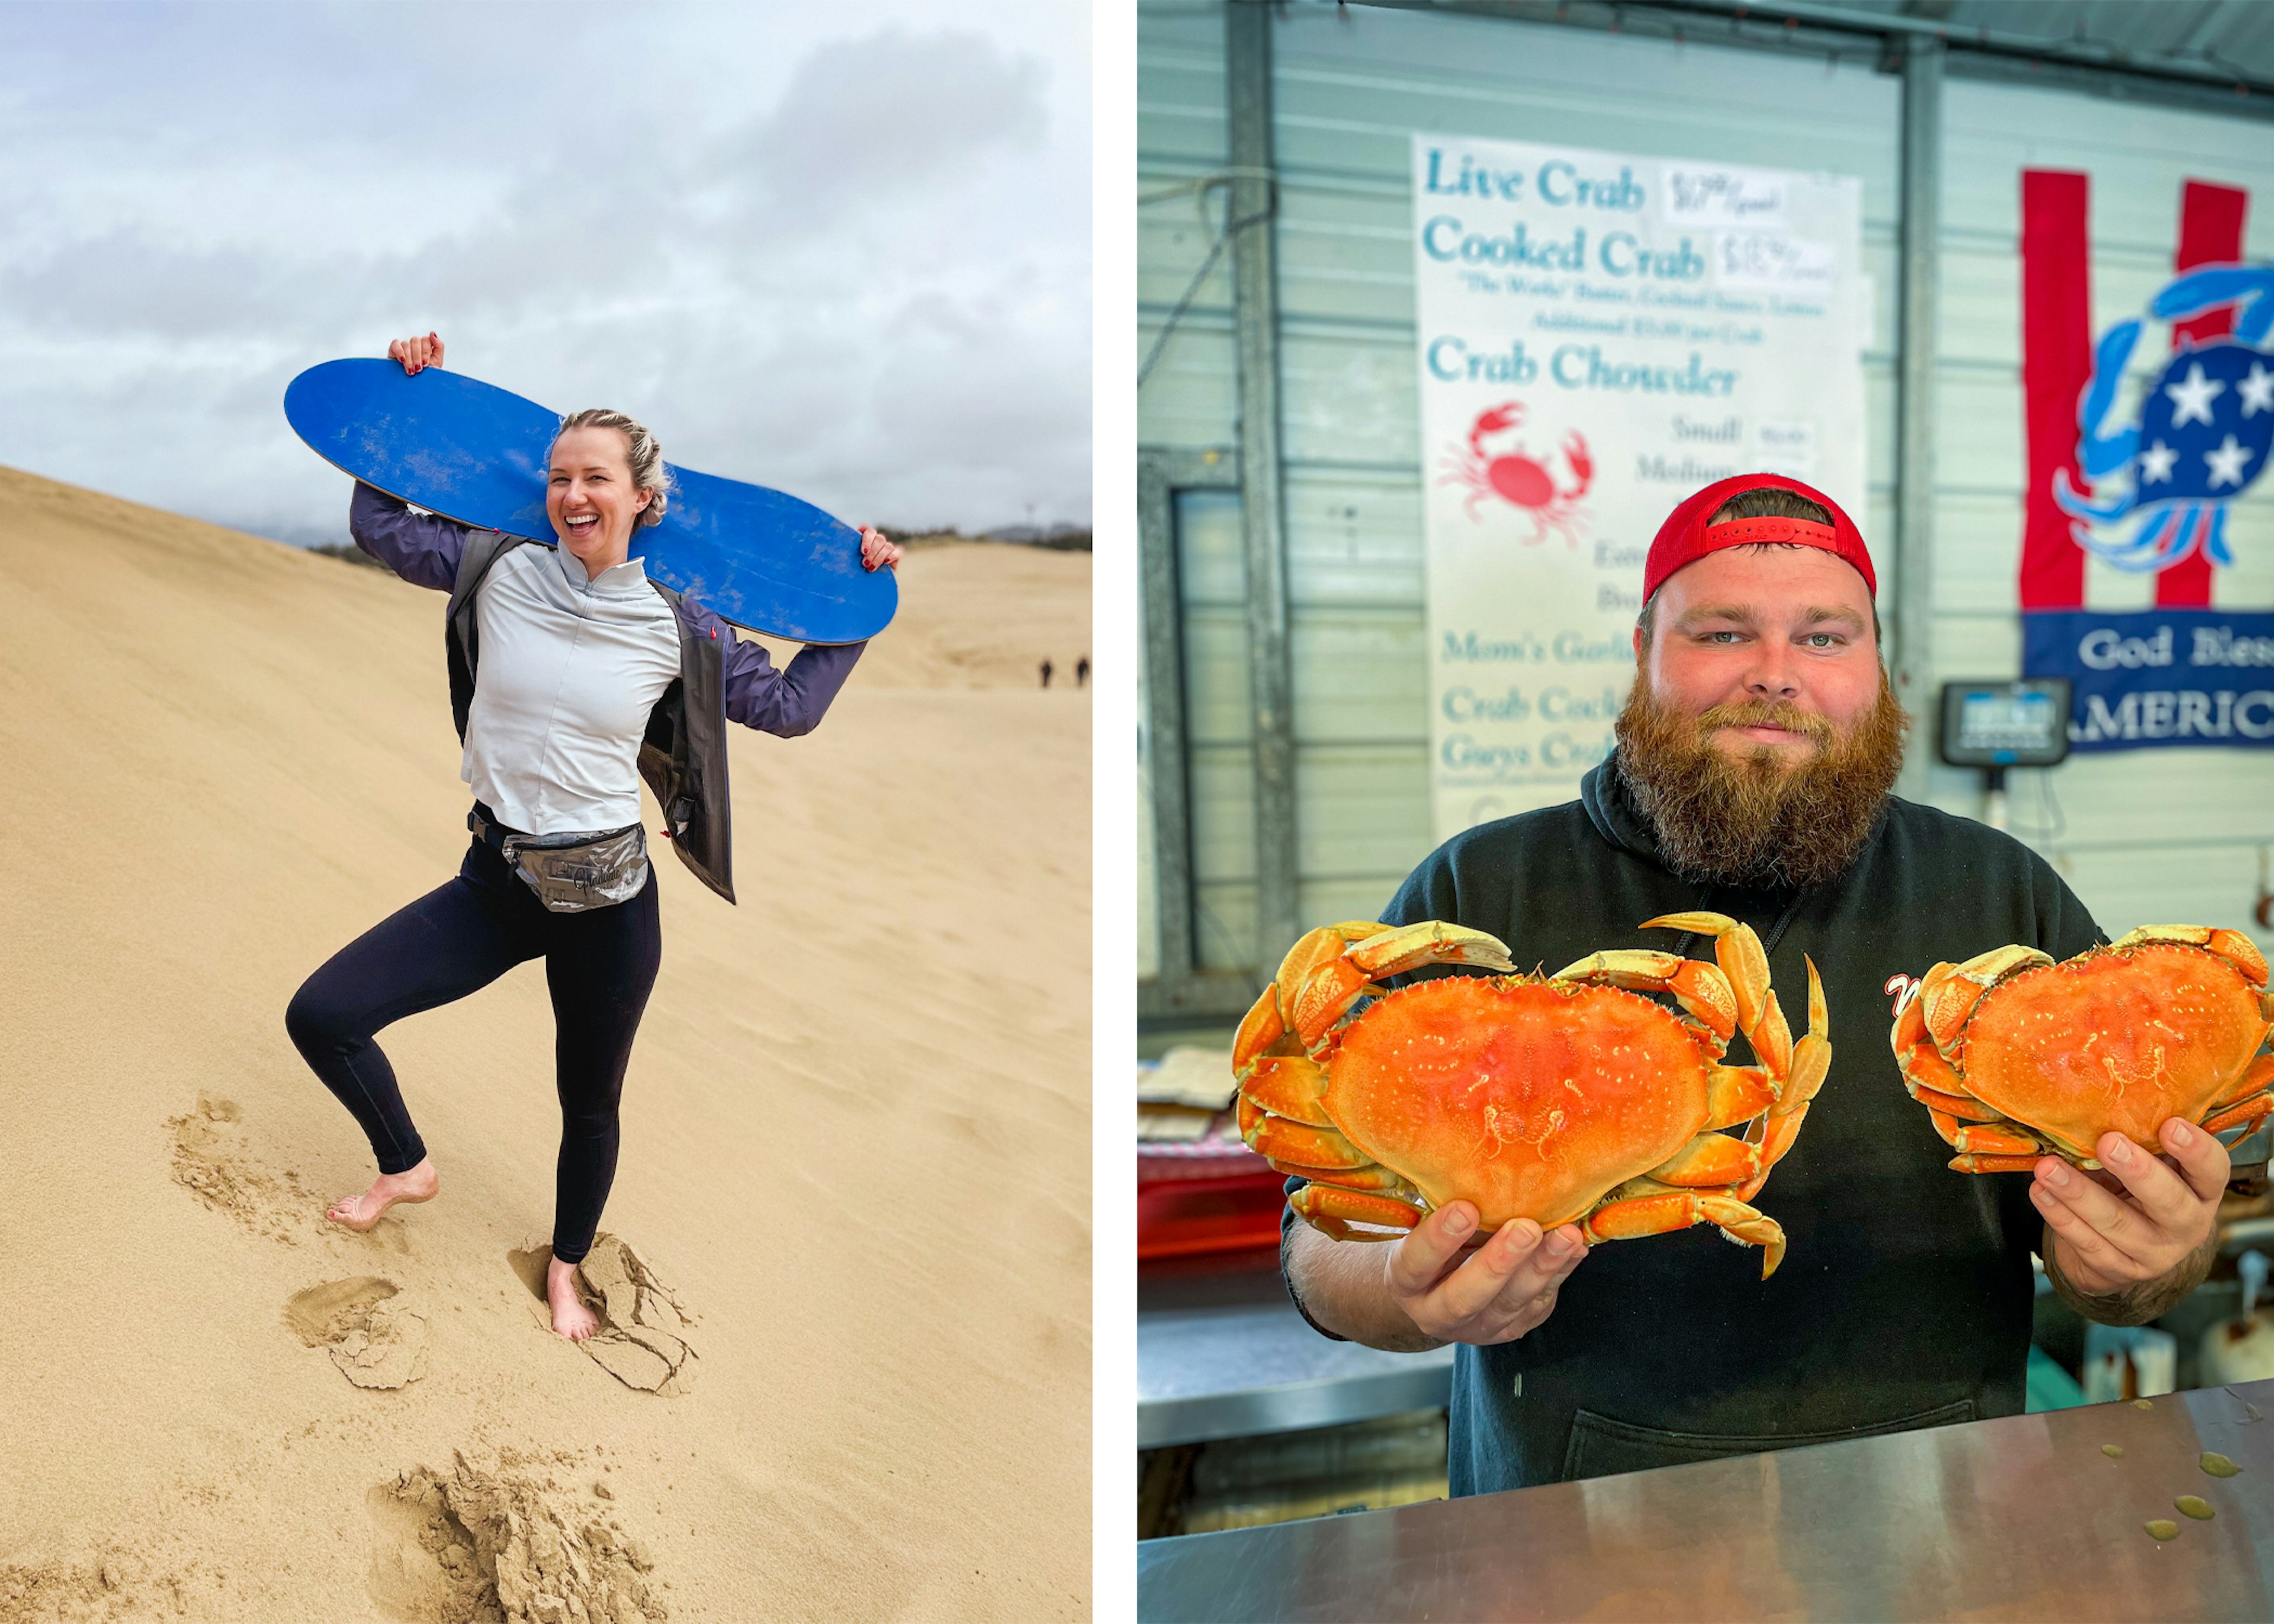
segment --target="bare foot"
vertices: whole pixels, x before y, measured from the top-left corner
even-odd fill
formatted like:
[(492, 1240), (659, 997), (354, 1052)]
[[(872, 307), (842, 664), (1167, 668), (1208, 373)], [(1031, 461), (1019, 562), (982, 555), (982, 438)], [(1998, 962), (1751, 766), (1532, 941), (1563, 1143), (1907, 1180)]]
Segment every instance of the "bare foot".
[(547, 1298), (551, 1309), (553, 1331), (573, 1342), (581, 1342), (591, 1336), (599, 1327), (597, 1318), (583, 1301), (576, 1287), (577, 1266), (553, 1259), (547, 1266)]
[(328, 1220), (357, 1233), (372, 1229), (393, 1204), (420, 1203), (433, 1199), (439, 1190), (439, 1176), (430, 1156), (403, 1174), (380, 1175), (365, 1193), (341, 1199), (327, 1211)]

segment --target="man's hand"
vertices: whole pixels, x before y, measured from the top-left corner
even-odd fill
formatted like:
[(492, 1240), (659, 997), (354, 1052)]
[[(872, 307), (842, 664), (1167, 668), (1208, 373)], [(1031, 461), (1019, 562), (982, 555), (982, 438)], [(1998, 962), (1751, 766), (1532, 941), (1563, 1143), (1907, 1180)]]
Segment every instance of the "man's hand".
[(889, 540), (883, 532), (869, 526), (860, 526), (863, 568), (873, 572), (877, 568), (895, 568), (904, 555), (902, 548)]
[(1457, 1201), (1432, 1213), (1404, 1238), (1387, 1247), (1383, 1281), (1392, 1302), (1433, 1342), (1489, 1345), (1517, 1340), (1546, 1320), (1555, 1308), (1558, 1289), (1587, 1253), (1577, 1225), (1566, 1224), (1543, 1236), (1538, 1225), (1528, 1219), (1513, 1220), (1464, 1258), (1464, 1247), (1474, 1232), (1479, 1217), (1472, 1204)]
[(2226, 1149), (2217, 1139), (2176, 1116), (2163, 1123), (2158, 1136), (2169, 1163), (2113, 1132), (2101, 1137), (2095, 1152), (2112, 1177), (2087, 1175), (2054, 1156), (2040, 1160), (2034, 1171), (2030, 1197), (2044, 1218), (2057, 1257), (2046, 1258), (2057, 1278), (2089, 1298), (2119, 1300), (2105, 1306), (2134, 1324), (2156, 1316), (2168, 1302), (2149, 1312), (2147, 1298), (2181, 1295), (2198, 1282), (2182, 1277), (2205, 1264), (2230, 1167)]

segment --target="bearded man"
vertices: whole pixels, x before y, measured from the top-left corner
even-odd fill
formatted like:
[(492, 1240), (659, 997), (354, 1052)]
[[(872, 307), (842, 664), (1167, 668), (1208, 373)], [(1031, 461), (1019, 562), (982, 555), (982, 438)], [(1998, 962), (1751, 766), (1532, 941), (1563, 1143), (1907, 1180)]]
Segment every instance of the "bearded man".
[(1871, 560), (1857, 528), (1826, 496), (1791, 479), (1753, 474), (1709, 485), (1675, 508), (1650, 549), (1635, 640), (1638, 672), (1613, 756), (1585, 776), (1577, 801), (1475, 827), (1441, 846), (1406, 881), (1382, 918), (1390, 925), (1442, 919), (1492, 933), (1523, 963), (1569, 963), (1599, 949), (1668, 946), (1637, 929), (1655, 915), (1707, 909), (1752, 925), (1788, 1001), (1806, 985), (1805, 953), (1824, 974), (1834, 1053), (1829, 1076), (1758, 1202), (1785, 1229), (1790, 1250), (1774, 1278), (1761, 1281), (1759, 1253), (1702, 1228), (1587, 1250), (1575, 1224), (1545, 1234), (1526, 1220), (1480, 1237), (1472, 1204), (1449, 1202), (1395, 1244), (1336, 1243), (1289, 1215), (1282, 1266), (1295, 1302), (1322, 1333), (1399, 1351), (1457, 1343), (1450, 1417), (1451, 1492), (1467, 1494), (2022, 1412), (2037, 1250), (2061, 1297), (2085, 1316), (2120, 1326), (2156, 1318), (2207, 1273), (2229, 1160), (2219, 1141), (2176, 1117), (2161, 1127), (2162, 1158), (2104, 1136), (2105, 1184), (2048, 1156), (2029, 1175), (1966, 1176), (1946, 1169), (1947, 1148), (1903, 1090), (1886, 1040), (1895, 1001), (1930, 966), (2012, 942), (2065, 959), (2105, 940), (2082, 904), (2035, 853), (2000, 832), (1891, 795), (1908, 730), (1881, 662)]

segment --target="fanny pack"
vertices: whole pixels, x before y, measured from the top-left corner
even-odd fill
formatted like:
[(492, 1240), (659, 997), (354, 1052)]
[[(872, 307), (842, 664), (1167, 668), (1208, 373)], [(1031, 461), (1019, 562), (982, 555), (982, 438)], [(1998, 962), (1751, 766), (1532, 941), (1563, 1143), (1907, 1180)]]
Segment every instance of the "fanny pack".
[(615, 831), (535, 836), (501, 829), (483, 815), (488, 810), (478, 803), (468, 816), (468, 828), (504, 859), (549, 911), (567, 913), (612, 906), (637, 896), (650, 871), (643, 824), (636, 823)]

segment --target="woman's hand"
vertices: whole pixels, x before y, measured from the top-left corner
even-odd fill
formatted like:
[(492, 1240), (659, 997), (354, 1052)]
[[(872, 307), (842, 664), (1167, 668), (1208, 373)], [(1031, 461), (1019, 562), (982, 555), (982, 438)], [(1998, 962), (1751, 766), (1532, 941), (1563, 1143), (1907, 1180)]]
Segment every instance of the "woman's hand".
[[(880, 531), (864, 524), (860, 529), (862, 542), (862, 559), (864, 568), (872, 571), (881, 568), (894, 568), (904, 555), (903, 549), (892, 542)], [(440, 354), (438, 340), (436, 358), (439, 363)]]
[(430, 332), (427, 335), (394, 341), (388, 347), (387, 357), (401, 362), (406, 373), (414, 375), (429, 365), (441, 366), (444, 360), (444, 343), (435, 333)]

